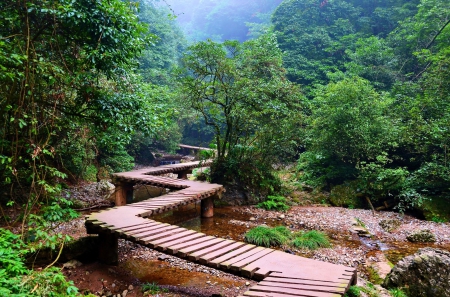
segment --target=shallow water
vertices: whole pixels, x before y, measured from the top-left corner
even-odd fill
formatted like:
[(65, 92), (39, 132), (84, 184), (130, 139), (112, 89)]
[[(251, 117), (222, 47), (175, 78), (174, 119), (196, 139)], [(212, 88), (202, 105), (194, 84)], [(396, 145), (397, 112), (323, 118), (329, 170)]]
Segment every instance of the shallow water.
[(156, 260), (151, 261), (145, 260), (129, 259), (124, 263), (124, 267), (132, 272), (132, 274), (138, 278), (141, 282), (156, 283), (160, 285), (167, 285), (198, 288), (205, 288), (212, 285), (222, 288), (220, 287), (234, 288), (246, 284), (241, 281), (237, 281), (221, 278), (201, 272), (195, 271), (190, 271), (187, 269), (182, 269), (175, 267), (171, 267), (167, 262)]
[(193, 204), (187, 205), (175, 210), (153, 216), (152, 219), (160, 222), (172, 224), (192, 230), (204, 233), (207, 235), (236, 240), (242, 240), (242, 237), (249, 228), (242, 226), (231, 224), (229, 220), (235, 220), (248, 222), (251, 216), (250, 214), (246, 214), (236, 211), (236, 208), (232, 207), (214, 207), (214, 216), (211, 218), (200, 218), (200, 203), (195, 203)]

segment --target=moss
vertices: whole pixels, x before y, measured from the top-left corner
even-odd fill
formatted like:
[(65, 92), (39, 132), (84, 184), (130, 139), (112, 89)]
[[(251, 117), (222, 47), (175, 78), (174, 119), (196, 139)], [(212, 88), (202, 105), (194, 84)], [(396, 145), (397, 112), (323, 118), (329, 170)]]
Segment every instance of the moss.
[(383, 283), (383, 278), (381, 278), (377, 271), (371, 266), (367, 267), (367, 270), (369, 281), (374, 284), (378, 284), (378, 285)]

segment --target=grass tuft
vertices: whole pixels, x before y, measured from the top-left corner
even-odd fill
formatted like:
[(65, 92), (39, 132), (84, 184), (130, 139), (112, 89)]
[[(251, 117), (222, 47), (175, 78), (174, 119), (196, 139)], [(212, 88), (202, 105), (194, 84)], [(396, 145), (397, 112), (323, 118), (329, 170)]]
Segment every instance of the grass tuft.
[(295, 234), (291, 244), (295, 247), (298, 248), (304, 248), (313, 250), (319, 248), (330, 247), (330, 243), (328, 238), (326, 234), (322, 232), (314, 230), (306, 232), (299, 232)]
[(279, 226), (274, 228), (271, 228), (263, 226), (258, 226), (248, 231), (245, 236), (245, 241), (259, 246), (269, 247), (272, 246), (280, 246), (285, 243), (289, 240), (290, 232), (287, 228), (283, 226)]

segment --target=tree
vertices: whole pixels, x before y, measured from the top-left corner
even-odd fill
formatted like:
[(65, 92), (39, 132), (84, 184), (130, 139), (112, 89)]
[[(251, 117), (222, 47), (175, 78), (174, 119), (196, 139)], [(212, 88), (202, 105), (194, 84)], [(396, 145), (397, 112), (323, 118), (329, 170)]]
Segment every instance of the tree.
[[(153, 40), (154, 36), (148, 33), (146, 26), (137, 20), (135, 5), (118, 0), (106, 1), (72, 1), (62, 0), (52, 1), (43, 0), (34, 2), (12, 1), (1, 1), (0, 6), (0, 113), (0, 185), (3, 202), (24, 203), (24, 221), (32, 207), (54, 195), (58, 189), (56, 182), (70, 172), (64, 166), (65, 161), (73, 156), (64, 144), (73, 135), (77, 135), (76, 139), (87, 137), (84, 143), (92, 149), (101, 149), (105, 160), (114, 147), (123, 147), (137, 128), (150, 134), (163, 124), (165, 112), (159, 118), (157, 105), (152, 105), (144, 86), (137, 86), (141, 83), (134, 73), (137, 57), (146, 44)], [(82, 144), (75, 151), (79, 154), (86, 153)]]
[[(186, 101), (198, 112), (203, 116), (205, 123), (214, 128), (217, 151), (216, 170), (212, 175), (218, 178), (225, 173), (232, 159), (237, 162), (237, 166), (241, 171), (246, 166), (251, 167), (251, 158), (247, 158), (243, 164), (239, 164), (240, 158), (252, 151), (253, 161), (259, 160), (265, 167), (270, 162), (268, 156), (277, 152), (272, 151), (278, 146), (289, 146), (288, 141), (294, 139), (292, 130), (299, 128), (300, 100), (301, 96), (297, 87), (285, 78), (282, 63), (282, 56), (273, 34), (266, 34), (255, 40), (245, 42), (241, 44), (236, 41), (227, 41), (221, 44), (210, 41), (200, 42), (188, 48), (183, 60), (186, 74), (182, 80), (182, 93)], [(257, 176), (258, 171), (252, 173)]]
[(153, 42), (153, 44), (149, 44), (142, 53), (139, 59), (140, 67), (140, 72), (143, 77), (144, 81), (160, 85), (165, 85), (172, 84), (173, 76), (171, 75), (174, 68), (178, 66), (183, 52), (188, 45), (183, 34), (174, 17), (170, 17), (170, 10), (163, 6), (158, 6), (150, 1), (141, 1), (139, 8), (139, 20), (149, 25), (149, 31), (157, 37)]
[(339, 184), (346, 179), (353, 179), (357, 177), (356, 167), (362, 162), (369, 162), (377, 160), (377, 158), (396, 146), (396, 130), (391, 121), (388, 111), (391, 101), (386, 95), (382, 95), (375, 91), (368, 81), (358, 77), (344, 79), (336, 83), (331, 83), (317, 90), (311, 108), (312, 113), (308, 120), (307, 137), (306, 145), (307, 153), (304, 153), (303, 160), (310, 163), (304, 167), (311, 171), (313, 175), (327, 183)]

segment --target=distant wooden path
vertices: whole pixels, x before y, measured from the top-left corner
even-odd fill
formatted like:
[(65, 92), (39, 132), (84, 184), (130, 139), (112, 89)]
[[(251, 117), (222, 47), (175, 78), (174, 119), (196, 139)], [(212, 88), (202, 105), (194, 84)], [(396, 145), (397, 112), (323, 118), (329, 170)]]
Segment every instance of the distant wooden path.
[[(250, 288), (243, 296), (289, 297), (298, 296), (325, 297), (342, 296), (351, 284), (356, 284), (356, 269), (301, 257), (268, 248), (261, 247), (241, 242), (208, 236), (202, 233), (148, 219), (152, 214), (164, 212), (193, 202), (202, 201), (202, 216), (212, 216), (213, 199), (221, 194), (223, 190), (222, 185), (156, 176), (170, 172), (185, 172), (199, 166), (198, 162), (189, 162), (115, 174), (114, 179), (119, 188), (136, 184), (146, 184), (178, 190), (159, 197), (110, 209), (87, 216), (86, 227), (89, 234), (98, 234), (101, 238), (100, 258), (105, 262), (117, 263), (117, 239), (121, 238), (142, 244), (156, 250), (198, 263), (260, 281), (257, 285)], [(118, 195), (123, 203), (123, 189), (119, 190)]]

